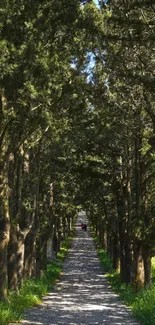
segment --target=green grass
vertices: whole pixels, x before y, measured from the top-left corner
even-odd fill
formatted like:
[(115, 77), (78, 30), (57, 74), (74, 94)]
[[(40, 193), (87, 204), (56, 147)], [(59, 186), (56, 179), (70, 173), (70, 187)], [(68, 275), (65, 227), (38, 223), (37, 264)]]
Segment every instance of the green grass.
[(130, 307), (133, 314), (137, 320), (139, 320), (141, 325), (155, 325), (155, 258), (152, 259), (152, 284), (151, 288), (142, 289), (138, 292), (134, 291), (131, 285), (120, 284), (120, 277), (119, 273), (115, 271), (112, 267), (111, 262), (107, 254), (104, 250), (99, 247), (98, 239), (93, 235), (94, 239), (98, 253), (100, 261), (103, 266), (103, 271), (105, 272), (109, 282), (114, 292), (118, 294), (123, 302)]
[(11, 322), (18, 322), (21, 318), (25, 308), (28, 308), (36, 305), (41, 304), (42, 297), (48, 293), (53, 285), (57, 282), (56, 281), (60, 276), (63, 262), (71, 245), (72, 239), (70, 236), (69, 238), (63, 241), (62, 246), (59, 253), (57, 257), (58, 261), (49, 263), (47, 267), (47, 271), (43, 277), (39, 280), (33, 279), (25, 280), (23, 286), (18, 295), (16, 293), (10, 292), (8, 296), (8, 300), (5, 302), (0, 302), (0, 325), (7, 325)]
[(132, 306), (133, 314), (134, 314), (136, 318), (140, 320), (141, 324), (148, 325), (154, 325), (155, 323), (155, 287), (153, 284), (152, 288), (145, 290), (144, 289), (140, 291), (135, 299)]

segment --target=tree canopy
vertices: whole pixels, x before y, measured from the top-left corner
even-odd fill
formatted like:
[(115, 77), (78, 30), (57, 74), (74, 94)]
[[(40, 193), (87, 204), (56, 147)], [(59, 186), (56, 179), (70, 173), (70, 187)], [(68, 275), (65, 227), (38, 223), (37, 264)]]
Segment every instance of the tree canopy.
[(135, 0), (129, 1), (116, 0), (110, 1), (100, 1), (99, 7), (92, 1), (63, 0), (53, 1), (1, 1), (0, 16), (0, 154), (0, 259), (1, 263), (0, 280), (0, 297), (5, 298), (9, 289), (18, 291), (25, 277), (40, 276), (46, 268), (47, 260), (46, 254), (48, 242), (52, 240), (52, 247), (59, 246), (62, 238), (69, 234), (73, 220), (79, 209), (85, 210), (103, 246), (108, 252), (115, 268), (120, 268), (121, 282), (132, 283), (137, 289), (142, 285), (151, 285), (151, 258), (154, 254), (154, 231), (155, 227), (154, 216), (154, 150), (155, 146), (154, 79), (154, 17), (155, 7), (152, 1)]

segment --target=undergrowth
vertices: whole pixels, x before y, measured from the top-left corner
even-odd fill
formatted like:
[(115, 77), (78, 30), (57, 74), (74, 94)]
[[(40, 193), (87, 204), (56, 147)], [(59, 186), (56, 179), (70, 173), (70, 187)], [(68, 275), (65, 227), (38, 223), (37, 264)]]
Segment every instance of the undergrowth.
[(21, 318), (25, 308), (28, 308), (37, 305), (41, 304), (42, 297), (48, 293), (53, 285), (57, 282), (56, 281), (60, 276), (62, 268), (62, 264), (67, 254), (68, 250), (71, 245), (72, 238), (71, 237), (63, 241), (60, 251), (57, 255), (57, 261), (50, 262), (47, 267), (47, 270), (43, 277), (40, 280), (32, 279), (25, 280), (23, 286), (18, 294), (13, 292), (9, 292), (7, 301), (3, 302), (0, 302), (0, 325), (7, 325), (12, 322), (18, 322)]
[(121, 283), (119, 273), (114, 270), (112, 266), (111, 262), (107, 254), (104, 250), (100, 248), (98, 238), (92, 233), (94, 238), (100, 262), (103, 267), (103, 270), (106, 275), (109, 282), (114, 292), (118, 294), (123, 302), (128, 306), (129, 306), (135, 318), (140, 321), (140, 325), (155, 325), (155, 258), (152, 259), (152, 284), (151, 288), (145, 288), (136, 293), (131, 285), (126, 285)]

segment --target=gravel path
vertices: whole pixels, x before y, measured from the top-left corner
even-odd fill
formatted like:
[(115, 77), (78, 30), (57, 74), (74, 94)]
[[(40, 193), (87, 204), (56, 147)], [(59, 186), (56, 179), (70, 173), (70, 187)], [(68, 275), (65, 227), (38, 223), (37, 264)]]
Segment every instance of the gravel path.
[(105, 276), (100, 266), (89, 231), (85, 232), (80, 229), (79, 225), (82, 221), (79, 216), (77, 221), (76, 234), (72, 247), (64, 264), (63, 273), (60, 280), (56, 285), (52, 292), (43, 298), (43, 302), (41, 306), (26, 310), (21, 324), (28, 325), (108, 325), (124, 325), (128, 324), (133, 325), (139, 325), (132, 317), (129, 309), (122, 304), (117, 295), (113, 293), (109, 286)]

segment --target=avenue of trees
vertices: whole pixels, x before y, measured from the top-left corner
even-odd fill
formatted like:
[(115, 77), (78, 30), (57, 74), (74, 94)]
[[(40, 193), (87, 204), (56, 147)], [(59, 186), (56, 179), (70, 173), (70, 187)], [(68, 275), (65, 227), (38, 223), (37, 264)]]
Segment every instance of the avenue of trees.
[(69, 235), (73, 221), (80, 207), (86, 211), (103, 248), (107, 250), (114, 268), (120, 270), (121, 282), (130, 283), (137, 289), (151, 284), (151, 259), (155, 254), (155, 189), (155, 114), (154, 107), (155, 101), (154, 90), (155, 68), (155, 25), (154, 20), (155, 6), (151, 0), (118, 0), (100, 1), (100, 9), (92, 1), (64, 0), (28, 1), (18, 0), (0, 0), (0, 185), (0, 298), (5, 299), (9, 290), (19, 291), (24, 278), (40, 277), (46, 269), (47, 261), (47, 247), (50, 243), (52, 250), (58, 250), (62, 239)]

